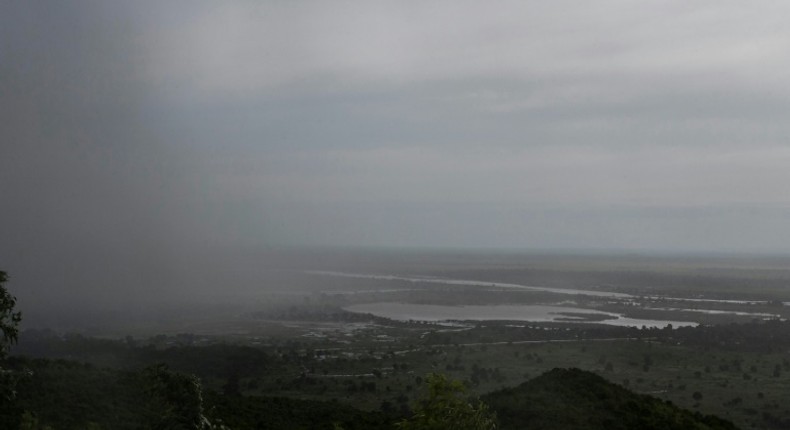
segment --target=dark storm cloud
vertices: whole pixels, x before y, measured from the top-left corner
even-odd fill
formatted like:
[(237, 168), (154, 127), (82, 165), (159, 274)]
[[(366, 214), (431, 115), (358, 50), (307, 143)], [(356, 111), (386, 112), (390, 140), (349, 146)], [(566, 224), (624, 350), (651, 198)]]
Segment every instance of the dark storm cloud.
[(145, 49), (138, 44), (138, 36), (146, 31), (146, 15), (127, 7), (89, 2), (8, 3), (2, 6), (0, 81), (2, 85), (2, 147), (0, 159), (0, 193), (3, 197), (3, 210), (0, 219), (3, 243), (0, 253), (4, 266), (25, 289), (19, 295), (53, 303), (89, 292), (93, 300), (144, 295), (159, 287), (144, 281), (167, 269), (170, 245), (177, 230), (183, 197), (178, 159), (157, 130), (157, 120), (146, 111), (155, 100), (152, 89), (139, 78), (139, 65), (145, 61)]

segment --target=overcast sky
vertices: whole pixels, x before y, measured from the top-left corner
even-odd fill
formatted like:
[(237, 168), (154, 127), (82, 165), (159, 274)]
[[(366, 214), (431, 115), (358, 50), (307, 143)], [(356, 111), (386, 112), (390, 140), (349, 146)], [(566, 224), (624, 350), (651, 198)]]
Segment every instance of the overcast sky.
[(114, 2), (97, 1), (3, 2), (0, 10), (0, 258), (62, 266), (60, 275), (83, 270), (87, 261), (135, 270), (154, 267), (166, 271), (183, 249), (317, 245), (403, 246), (769, 252), (790, 252), (790, 26), (790, 2), (707, 1), (299, 2), (224, 1)]

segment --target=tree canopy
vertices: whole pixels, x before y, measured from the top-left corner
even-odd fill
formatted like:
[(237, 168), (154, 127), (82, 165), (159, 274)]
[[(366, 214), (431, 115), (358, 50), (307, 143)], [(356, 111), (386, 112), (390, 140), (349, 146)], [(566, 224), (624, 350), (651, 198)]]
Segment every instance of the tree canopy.
[[(14, 401), (16, 394), (16, 387), (18, 376), (17, 372), (9, 370), (6, 362), (10, 346), (17, 340), (18, 332), (18, 327), (21, 320), (21, 313), (15, 310), (16, 298), (7, 291), (4, 284), (9, 280), (6, 271), (0, 271), (0, 330), (1, 334), (0, 341), (0, 426), (6, 426), (17, 422), (13, 420), (16, 411)], [(13, 419), (8, 423), (6, 418)]]
[(427, 393), (415, 404), (413, 416), (398, 423), (398, 428), (405, 430), (448, 430), (457, 429), (480, 430), (496, 430), (496, 417), (494, 413), (490, 412), (487, 405), (475, 399), (471, 400), (467, 397), (466, 388), (461, 381), (451, 380), (440, 374), (430, 374), (426, 379)]
[(16, 298), (8, 292), (4, 285), (8, 279), (7, 273), (0, 270), (0, 332), (2, 332), (2, 338), (0, 338), (0, 359), (5, 358), (12, 344), (17, 341), (18, 331), (18, 326), (21, 320), (21, 312), (15, 310)]

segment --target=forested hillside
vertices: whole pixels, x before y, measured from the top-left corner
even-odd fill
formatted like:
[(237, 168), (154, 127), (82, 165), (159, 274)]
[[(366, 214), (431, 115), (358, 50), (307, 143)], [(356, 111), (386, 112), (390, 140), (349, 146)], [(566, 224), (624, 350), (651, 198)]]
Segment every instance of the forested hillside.
[(575, 369), (554, 369), (517, 387), (497, 391), (482, 397), (498, 415), (501, 430), (518, 429), (566, 430), (570, 429), (603, 430), (633, 429), (650, 430), (685, 430), (689, 429), (708, 430), (718, 429), (723, 430), (736, 428), (732, 423), (713, 416), (704, 416), (684, 410), (654, 397), (636, 394), (593, 373)]
[[(15, 406), (11, 411), (18, 419), (5, 418), (4, 423), (14, 423), (30, 429), (123, 429), (158, 428), (176, 423), (198, 423), (204, 420), (217, 428), (246, 429), (333, 429), (337, 425), (344, 429), (391, 429), (411, 412), (394, 412), (364, 411), (338, 401), (322, 401), (266, 396), (244, 396), (230, 392), (204, 391), (192, 376), (170, 370), (163, 366), (151, 366), (138, 371), (108, 369), (66, 360), (30, 359), (17, 357), (11, 360), (12, 369), (27, 371), (27, 375), (20, 381)], [(693, 413), (651, 396), (636, 394), (593, 373), (574, 369), (555, 369), (517, 387), (496, 391), (481, 398), (495, 414), (501, 429), (670, 429), (729, 430), (737, 428), (731, 423), (716, 417)]]

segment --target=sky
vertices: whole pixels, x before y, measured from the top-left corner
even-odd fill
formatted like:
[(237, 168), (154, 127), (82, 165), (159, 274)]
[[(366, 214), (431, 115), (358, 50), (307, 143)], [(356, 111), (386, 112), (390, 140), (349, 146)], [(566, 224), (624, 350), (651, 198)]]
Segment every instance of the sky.
[(778, 1), (483, 1), (226, 1), (115, 2), (81, 1), (2, 2), (0, 17), (0, 262), (23, 279), (98, 287), (121, 278), (142, 282), (189, 266), (188, 253), (301, 246), (420, 247), (790, 253), (790, 30), (786, 24), (790, 3)]

